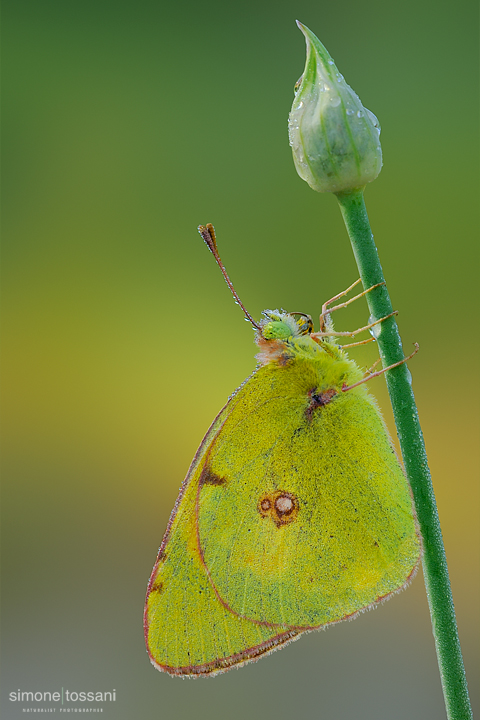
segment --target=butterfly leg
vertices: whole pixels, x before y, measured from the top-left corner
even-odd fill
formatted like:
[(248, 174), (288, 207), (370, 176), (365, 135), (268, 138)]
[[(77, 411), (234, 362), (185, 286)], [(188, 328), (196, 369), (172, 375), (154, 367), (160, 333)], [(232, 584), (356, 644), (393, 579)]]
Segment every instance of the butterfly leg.
[(332, 337), (330, 336), (339, 337), (353, 337), (358, 334), (373, 327), (378, 324), (395, 315), (398, 314), (398, 311), (393, 311), (393, 312), (373, 322), (354, 331), (338, 331), (328, 330), (316, 332), (311, 334), (312, 338)]
[(378, 358), (369, 369), (365, 371), (364, 376), (365, 378), (369, 378), (373, 373), (375, 367), (381, 362), (381, 358)]
[(361, 282), (360, 278), (356, 281), (344, 291), (338, 294), (326, 302), (322, 305), (322, 311), (320, 315), (320, 331), (325, 331), (329, 325), (329, 317), (332, 312), (345, 307), (357, 300), (381, 285), (385, 285), (385, 281), (376, 284), (367, 289), (348, 300), (333, 307), (327, 307), (333, 302), (346, 295), (357, 285)]
[(366, 344), (375, 341), (375, 337), (371, 337), (367, 339), (365, 339), (365, 340), (352, 343), (344, 344), (341, 345), (342, 349), (347, 348), (349, 348)]
[(371, 371), (374, 367), (379, 361), (377, 361), (362, 379), (356, 383), (349, 386), (344, 385), (342, 388), (342, 392), (345, 392), (371, 379), (384, 373), (388, 370), (390, 370), (406, 362), (412, 358), (419, 350), (419, 344), (414, 342), (415, 349), (409, 356), (396, 363), (390, 365), (378, 371), (372, 373)]

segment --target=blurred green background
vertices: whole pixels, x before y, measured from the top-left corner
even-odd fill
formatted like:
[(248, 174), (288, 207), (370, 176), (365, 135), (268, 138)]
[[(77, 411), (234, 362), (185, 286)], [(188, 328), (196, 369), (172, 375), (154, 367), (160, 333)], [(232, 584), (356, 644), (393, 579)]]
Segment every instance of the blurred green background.
[[(149, 663), (143, 646), (142, 615), (145, 587), (179, 486), (205, 430), (231, 393), (254, 368), (253, 335), (196, 230), (198, 223), (214, 222), (223, 259), (246, 306), (256, 318), (266, 306), (319, 314), (322, 302), (352, 283), (358, 275), (334, 196), (316, 194), (295, 175), (285, 124), (305, 56), (304, 39), (293, 22), (297, 17), (321, 37), (347, 81), (381, 121), (385, 169), (365, 193), (368, 209), (406, 350), (417, 340), (422, 349), (410, 366), (433, 474), (472, 700), (478, 709), (479, 590), (478, 479), (478, 334), (472, 321), (477, 303), (477, 4), (472, 0), (407, 0), (401, 3), (308, 0), (240, 3), (131, 0), (5, 0), (3, 7), (4, 84), (3, 163), (3, 478), (3, 648), (4, 718), (20, 718), (22, 709), (7, 700), (11, 690), (117, 690), (117, 702), (103, 711), (108, 718), (287, 718), (439, 720), (444, 710), (421, 572), (407, 591), (358, 620), (307, 636), (265, 660), (211, 680), (182, 681), (157, 672)], [(363, 325), (368, 312), (362, 300), (335, 318), (342, 330)], [(394, 433), (382, 378), (371, 383)], [(377, 354), (371, 344), (353, 353), (361, 364), (370, 365)]]

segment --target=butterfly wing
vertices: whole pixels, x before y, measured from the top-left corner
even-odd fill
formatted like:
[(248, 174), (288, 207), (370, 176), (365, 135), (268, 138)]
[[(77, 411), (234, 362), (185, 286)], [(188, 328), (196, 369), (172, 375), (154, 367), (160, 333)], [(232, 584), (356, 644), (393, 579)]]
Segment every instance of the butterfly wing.
[(202, 442), (178, 497), (148, 585), (144, 619), (146, 644), (152, 663), (159, 669), (174, 675), (213, 675), (231, 667), (259, 657), (298, 637), (299, 632), (287, 627), (269, 627), (241, 618), (223, 606), (210, 583), (198, 549), (196, 514), (196, 501), (200, 479), (205, 476), (205, 467), (211, 454), (212, 444), (221, 432), (230, 413), (238, 400), (234, 397), (216, 419)]
[(261, 368), (240, 391), (236, 404), (213, 440), (198, 483), (196, 506), (200, 555), (215, 592), (226, 608), (243, 618), (297, 628), (313, 628), (351, 616), (405, 586), (418, 564), (420, 545), (408, 486), (375, 403), (362, 386), (336, 396), (311, 412), (311, 393), (323, 380), (315, 363), (295, 361), (284, 367), (271, 364)]

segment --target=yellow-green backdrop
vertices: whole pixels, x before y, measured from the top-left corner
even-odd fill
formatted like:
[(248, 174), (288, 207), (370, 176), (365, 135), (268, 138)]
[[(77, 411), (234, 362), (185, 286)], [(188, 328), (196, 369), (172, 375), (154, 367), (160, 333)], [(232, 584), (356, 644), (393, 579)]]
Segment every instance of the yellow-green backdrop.
[[(116, 701), (103, 704), (105, 718), (207, 718), (440, 719), (444, 711), (421, 572), (406, 592), (356, 620), (307, 637), (258, 663), (214, 679), (183, 681), (158, 673), (148, 662), (142, 638), (142, 609), (146, 584), (176, 493), (204, 431), (229, 395), (254, 368), (252, 334), (195, 229), (199, 223), (214, 222), (225, 264), (245, 304), (256, 318), (266, 306), (319, 314), (322, 301), (348, 286), (358, 275), (334, 196), (314, 194), (295, 174), (285, 127), (294, 85), (304, 67), (304, 39), (293, 22), (297, 17), (319, 35), (347, 80), (381, 121), (385, 169), (365, 193), (368, 209), (406, 349), (417, 340), (422, 350), (410, 364), (436, 491), (469, 683), (478, 708), (478, 410), (478, 328), (474, 322), (477, 290), (476, 81), (476, 3), (472, 0), (406, 0), (400, 4), (368, 0), (240, 2), (177, 0), (6, 0), (3, 9), (4, 60), (3, 221), (3, 588), (4, 718), (23, 718), (22, 704), (8, 699), (11, 691), (116, 691)], [(335, 318), (344, 329), (365, 323), (367, 308), (361, 301)], [(383, 378), (371, 383), (392, 428)], [(370, 344), (355, 354), (367, 366), (376, 355)]]

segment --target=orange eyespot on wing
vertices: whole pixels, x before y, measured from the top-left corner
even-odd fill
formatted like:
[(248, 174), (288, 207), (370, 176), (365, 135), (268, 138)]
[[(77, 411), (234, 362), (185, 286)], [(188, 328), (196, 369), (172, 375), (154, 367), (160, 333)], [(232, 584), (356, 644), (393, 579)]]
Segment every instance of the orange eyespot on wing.
[(267, 492), (260, 497), (258, 504), (258, 509), (262, 517), (271, 519), (277, 527), (280, 527), (294, 521), (298, 514), (298, 501), (295, 495), (284, 490), (279, 490), (272, 492)]

